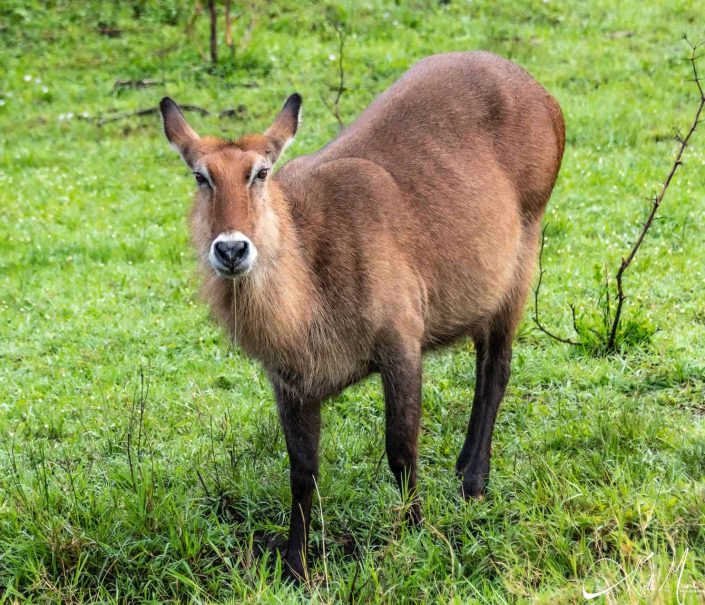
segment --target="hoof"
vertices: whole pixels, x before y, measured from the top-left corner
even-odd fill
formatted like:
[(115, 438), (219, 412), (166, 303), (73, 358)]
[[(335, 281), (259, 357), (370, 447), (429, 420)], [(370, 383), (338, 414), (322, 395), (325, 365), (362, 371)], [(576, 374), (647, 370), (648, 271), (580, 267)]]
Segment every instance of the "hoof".
[(424, 521), (420, 503), (419, 501), (414, 501), (409, 507), (406, 514), (406, 523), (411, 527), (416, 528), (420, 528), (423, 524)]
[(479, 500), (484, 498), (486, 485), (486, 477), (480, 474), (472, 474), (468, 473), (463, 475), (461, 490), (461, 494), (464, 500), (468, 501), (471, 499)]

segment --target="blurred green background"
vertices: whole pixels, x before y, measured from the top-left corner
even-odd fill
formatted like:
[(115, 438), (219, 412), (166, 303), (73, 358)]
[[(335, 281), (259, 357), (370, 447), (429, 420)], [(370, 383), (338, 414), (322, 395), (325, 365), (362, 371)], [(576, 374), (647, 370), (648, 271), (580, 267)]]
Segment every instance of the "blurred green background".
[(552, 342), (534, 328), (527, 312), (515, 349), (512, 377), (495, 432), (492, 482), (487, 499), (463, 505), (451, 470), (464, 436), (473, 390), (473, 350), (466, 344), (426, 359), (420, 477), (426, 524), (420, 532), (406, 531), (399, 498), (383, 456), (383, 402), (378, 378), (372, 378), (331, 401), (325, 409), (319, 501), (314, 504), (311, 582), (297, 589), (279, 584), (275, 546), (286, 536), (289, 496), (286, 454), (270, 390), (259, 367), (228, 344), (199, 301), (186, 223), (193, 178), (165, 141), (156, 112), (101, 123), (121, 113), (155, 108), (162, 95), (207, 109), (212, 115), (188, 114), (198, 132), (232, 136), (264, 129), (293, 90), (304, 96), (304, 121), (286, 159), (315, 150), (339, 132), (331, 106), (338, 86), (339, 40), (333, 22), (345, 31), (341, 117), (346, 124), (417, 59), (441, 51), (487, 49), (525, 66), (561, 102), (567, 123), (567, 150), (549, 209), (542, 296), (543, 321), (569, 335), (571, 301), (585, 330), (599, 325), (604, 271), (613, 274), (647, 214), (649, 200), (667, 173), (675, 151), (674, 131), (687, 129), (698, 101), (682, 33), (695, 42), (705, 39), (701, 2), (459, 2), (233, 2), (233, 51), (224, 43), (224, 2), (217, 2), (219, 57), (214, 65), (209, 56), (207, 3), (180, 1), (2, 1), (0, 9), (0, 602), (254, 602), (585, 602), (581, 593), (622, 579), (619, 565), (634, 577), (608, 593), (606, 602), (703, 603), (705, 576), (705, 358), (705, 133), (697, 131), (656, 223), (626, 280), (628, 320), (636, 335), (617, 356), (603, 357)]

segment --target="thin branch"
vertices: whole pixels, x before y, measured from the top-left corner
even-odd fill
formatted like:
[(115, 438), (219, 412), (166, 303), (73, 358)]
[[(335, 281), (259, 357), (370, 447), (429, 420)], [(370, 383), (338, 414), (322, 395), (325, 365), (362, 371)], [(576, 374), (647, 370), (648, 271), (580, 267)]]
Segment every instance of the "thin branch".
[(196, 1), (194, 8), (194, 11), (186, 25), (184, 32), (188, 38), (192, 34), (197, 18), (202, 14), (203, 8), (200, 2)]
[(243, 53), (247, 48), (252, 38), (253, 32), (257, 22), (257, 12), (256, 7), (252, 6), (250, 8), (250, 19), (247, 27), (244, 33), (240, 39), (238, 45), (238, 52)]
[[(197, 1), (194, 6), (194, 11), (186, 24), (184, 31), (185, 36), (194, 46), (196, 50), (205, 62), (207, 58), (197, 41), (193, 36), (193, 31), (197, 18), (202, 14), (203, 10), (201, 3)], [(160, 57), (164, 57), (174, 51), (181, 46), (182, 42), (180, 37), (173, 42), (165, 47), (159, 49), (155, 51), (155, 54)]]
[(241, 18), (246, 13), (243, 11), (237, 14), (233, 17), (231, 13), (231, 0), (225, 0), (225, 32), (224, 41), (230, 52), (230, 59), (233, 63), (235, 59), (235, 48), (232, 31), (232, 24)]
[(224, 40), (225, 44), (229, 47), (232, 54), (233, 48), (232, 23), (233, 20), (231, 13), (231, 0), (225, 0), (225, 25)]
[(118, 28), (105, 23), (98, 23), (98, 31), (101, 35), (112, 38), (118, 38), (122, 36), (122, 30)]
[[(194, 29), (197, 19), (203, 13), (203, 8), (199, 0), (195, 4), (193, 13), (186, 25), (184, 32), (187, 39), (190, 40), (203, 60), (205, 61), (207, 57), (203, 51), (197, 39), (193, 34)], [(178, 42), (163, 50), (162, 52), (169, 52), (178, 45)]]
[(198, 478), (200, 483), (203, 488), (207, 498), (210, 500), (211, 499), (211, 495), (203, 478), (199, 470), (200, 469), (195, 469)]
[[(106, 124), (124, 119), (135, 117), (141, 117), (159, 113), (158, 107), (150, 107), (129, 112), (117, 113), (105, 116), (88, 117), (80, 116), (80, 118), (89, 121), (93, 121), (100, 127)], [(246, 110), (245, 105), (240, 105), (236, 108), (231, 108), (216, 112), (212, 112), (200, 106), (188, 104), (183, 104), (178, 106), (184, 111), (197, 113), (204, 117), (215, 116), (221, 118), (242, 115)]]
[(216, 64), (218, 59), (217, 52), (217, 12), (215, 4), (215, 0), (208, 0), (208, 6), (210, 17), (210, 58), (212, 64)]
[(140, 389), (139, 412), (138, 437), (137, 442), (137, 456), (139, 461), (142, 462), (142, 441), (144, 426), (144, 416), (146, 403), (149, 395), (150, 383), (150, 377), (151, 363), (149, 364), (147, 376), (145, 378), (144, 368), (140, 365)]
[[(544, 272), (542, 260), (545, 244), (545, 234), (549, 224), (545, 224), (541, 234), (541, 242), (539, 256), (539, 277), (534, 292), (534, 311), (533, 320), (535, 324), (540, 330), (551, 338), (562, 343), (577, 346), (583, 344), (579, 341), (575, 341), (568, 338), (557, 335), (544, 326), (539, 319), (539, 307), (538, 303), (540, 290), (542, 283)], [(574, 329), (578, 332), (576, 323), (575, 308), (571, 303)]]
[(348, 595), (348, 605), (354, 605), (355, 599), (359, 589), (355, 587), (359, 574), (361, 566), (359, 562), (356, 562), (355, 570), (350, 587)]
[[(699, 95), (699, 102), (688, 132), (684, 137), (678, 129), (673, 135), (678, 147), (671, 167), (657, 194), (651, 200), (651, 208), (642, 227), (627, 256), (623, 257), (616, 275), (616, 305), (613, 316), (612, 310), (609, 274), (605, 274), (605, 300), (604, 319), (605, 327), (609, 329), (609, 336), (604, 346), (606, 351), (613, 352), (616, 348), (617, 337), (624, 307), (624, 303), (627, 298), (624, 289), (624, 274), (631, 265), (653, 223), (658, 220), (657, 213), (676, 172), (682, 164), (682, 158), (693, 134), (702, 120), (702, 116), (705, 106), (705, 93), (697, 67), (697, 61), (702, 55), (697, 52), (705, 43), (692, 44), (684, 34), (684, 39), (691, 49), (690, 63), (693, 75), (692, 81), (696, 84)], [(538, 299), (544, 271), (542, 264), (546, 228), (543, 228), (539, 258), (539, 278), (534, 293), (534, 312), (533, 321), (540, 330), (553, 339), (566, 344), (577, 345), (584, 344), (555, 334), (546, 328), (539, 320)], [(575, 307), (570, 305), (573, 321), (573, 328), (578, 332)], [(592, 328), (587, 327), (600, 338), (600, 334)]]
[(575, 305), (569, 302), (569, 306), (571, 310), (572, 319), (572, 323), (574, 331), (578, 334), (580, 333), (577, 324), (576, 312)]
[(611, 351), (615, 349), (617, 334), (626, 297), (623, 285), (623, 278), (625, 271), (629, 268), (641, 246), (652, 224), (667, 191), (677, 170), (682, 164), (682, 157), (688, 144), (700, 121), (700, 117), (705, 106), (705, 96), (699, 76), (696, 63), (698, 58), (696, 51), (703, 43), (693, 45), (684, 34), (684, 39), (691, 48), (691, 55), (690, 59), (694, 80), (700, 96), (698, 107), (690, 127), (685, 137), (676, 137), (679, 144), (674, 160), (660, 190), (653, 198), (650, 211), (644, 224), (628, 255), (622, 260), (616, 275), (617, 291), (617, 304), (611, 327), (610, 334), (607, 344), (607, 349)]
[(134, 418), (137, 400), (136, 391), (135, 393), (130, 411), (127, 431), (126, 446), (126, 451), (132, 487), (136, 494), (137, 492), (137, 485), (135, 475), (134, 465), (132, 457), (132, 435)]
[(159, 86), (164, 84), (164, 80), (148, 79), (139, 79), (135, 80), (127, 79), (117, 79), (114, 84), (113, 91), (119, 91), (123, 89), (141, 89), (149, 87)]
[(345, 126), (340, 116), (339, 105), (342, 95), (345, 90), (344, 81), (344, 56), (346, 32), (342, 24), (328, 17), (328, 21), (335, 30), (338, 37), (339, 46), (338, 59), (338, 63), (339, 81), (334, 102), (332, 107), (321, 97), (324, 104), (336, 119), (341, 131)]

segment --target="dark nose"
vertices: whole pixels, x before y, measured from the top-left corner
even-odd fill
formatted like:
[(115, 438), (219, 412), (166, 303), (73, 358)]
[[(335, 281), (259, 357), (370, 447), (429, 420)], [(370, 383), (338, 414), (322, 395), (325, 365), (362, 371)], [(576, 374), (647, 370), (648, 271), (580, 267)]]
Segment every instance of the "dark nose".
[(232, 242), (224, 241), (220, 241), (215, 244), (215, 252), (218, 259), (221, 262), (227, 267), (233, 270), (238, 264), (248, 253), (248, 245), (246, 241), (236, 241)]

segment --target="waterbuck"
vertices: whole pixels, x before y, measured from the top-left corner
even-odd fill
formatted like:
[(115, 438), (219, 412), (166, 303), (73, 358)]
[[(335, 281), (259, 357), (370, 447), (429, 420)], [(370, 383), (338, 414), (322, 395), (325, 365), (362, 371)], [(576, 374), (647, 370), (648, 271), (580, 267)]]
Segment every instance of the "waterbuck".
[(302, 98), (293, 93), (266, 132), (233, 140), (200, 136), (189, 126), (176, 103), (167, 97), (160, 104), (166, 136), (193, 172), (198, 187), (191, 216), (192, 237), (203, 269), (206, 298), (213, 312), (244, 351), (261, 362), (273, 388), (290, 458), (291, 522), (284, 569), (287, 577), (300, 578), (305, 572), (308, 528), (318, 462), (321, 402), (372, 373), (381, 373), (386, 409), (386, 449), (389, 465), (407, 501), (409, 522), (421, 523), (421, 509), (416, 490), (417, 444), (421, 411), (422, 353), (470, 336), (476, 350), (476, 385), (467, 434), (455, 466), (465, 498), (482, 496), (489, 475), (492, 428), (509, 378), (513, 336), (521, 315), (536, 258), (541, 219), (558, 173), (564, 147), (564, 123), (559, 105), (524, 69), (487, 52), (458, 52), (431, 56), (417, 63), (333, 140), (315, 153), (294, 159), (273, 174), (273, 166), (298, 131)]

